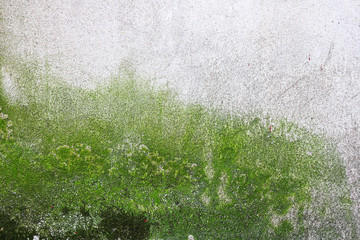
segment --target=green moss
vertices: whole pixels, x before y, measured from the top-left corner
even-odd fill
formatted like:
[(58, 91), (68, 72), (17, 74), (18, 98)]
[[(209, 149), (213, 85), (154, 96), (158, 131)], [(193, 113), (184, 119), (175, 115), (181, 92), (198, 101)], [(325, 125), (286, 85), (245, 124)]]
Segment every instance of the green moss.
[[(266, 117), (248, 115), (236, 116), (195, 104), (181, 104), (171, 90), (160, 90), (153, 87), (152, 81), (140, 80), (130, 71), (124, 70), (122, 77), (114, 77), (110, 85), (94, 90), (87, 90), (71, 87), (47, 74), (39, 74), (34, 65), (24, 66), (19, 64), (17, 68), (9, 70), (17, 77), (16, 83), (22, 94), (19, 99), (11, 99), (2, 91), (0, 98), (3, 110), (13, 122), (9, 126), (8, 119), (1, 119), (0, 126), (3, 133), (11, 127), (14, 132), (1, 138), (1, 204), (8, 207), (6, 212), (18, 220), (19, 224), (50, 238), (75, 238), (74, 230), (84, 237), (99, 236), (105, 239), (113, 234), (124, 234), (125, 223), (112, 233), (109, 229), (114, 227), (110, 216), (123, 216), (126, 222), (133, 222), (146, 217), (148, 226), (138, 225), (142, 229), (149, 229), (151, 237), (185, 239), (189, 233), (199, 239), (302, 239), (314, 230), (314, 226), (322, 226), (318, 236), (328, 236), (335, 239), (342, 227), (347, 229), (349, 236), (354, 236), (354, 228), (344, 168), (333, 147), (322, 137), (314, 135), (284, 120), (271, 121)], [(340, 225), (333, 224), (331, 232), (326, 225), (336, 217)], [(329, 214), (325, 209), (332, 209)]]

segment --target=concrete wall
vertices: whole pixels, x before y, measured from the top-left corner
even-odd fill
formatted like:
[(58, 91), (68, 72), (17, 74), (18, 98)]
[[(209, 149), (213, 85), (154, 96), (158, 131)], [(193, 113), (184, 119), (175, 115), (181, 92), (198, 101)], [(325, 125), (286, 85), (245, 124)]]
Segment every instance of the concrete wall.
[(285, 117), (317, 132), (324, 133), (336, 139), (347, 169), (349, 180), (352, 185), (352, 196), (356, 201), (355, 214), (360, 215), (360, 130), (360, 4), (358, 0), (270, 0), (201, 0), (193, 1), (179, 0), (135, 1), (115, 0), (53, 0), (0, 0), (2, 19), (0, 44), (4, 47), (6, 56), (14, 59), (47, 62), (54, 74), (73, 84), (88, 87), (106, 83), (109, 75), (114, 74), (122, 63), (130, 61), (141, 76), (155, 78), (161, 83), (167, 83), (177, 91), (183, 100), (215, 105), (236, 112), (260, 110), (275, 117)]

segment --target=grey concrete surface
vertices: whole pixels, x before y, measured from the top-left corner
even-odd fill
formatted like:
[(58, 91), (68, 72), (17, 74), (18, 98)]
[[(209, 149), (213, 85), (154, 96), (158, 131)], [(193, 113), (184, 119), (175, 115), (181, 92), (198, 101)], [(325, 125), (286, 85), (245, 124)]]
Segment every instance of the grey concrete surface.
[[(1, 36), (0, 43), (9, 58), (35, 60), (48, 65), (54, 74), (75, 85), (94, 88), (97, 84), (106, 84), (109, 75), (114, 74), (122, 63), (130, 62), (142, 77), (156, 78), (159, 83), (167, 83), (180, 94), (181, 100), (213, 105), (235, 112), (246, 112), (260, 109), (264, 114), (268, 113), (275, 118), (284, 117), (318, 133), (323, 133), (336, 141), (345, 164), (349, 181), (352, 187), (351, 196), (355, 200), (354, 215), (360, 217), (360, 130), (360, 2), (356, 0), (272, 0), (200, 0), (196, 1), (164, 0), (150, 1), (136, 0), (132, 1), (118, 0), (59, 0), (55, 1), (41, 0), (26, 1), (22, 0), (0, 0), (1, 16)], [(8, 75), (7, 87), (12, 90), (11, 79)], [(5, 66), (3, 73), (7, 75)]]

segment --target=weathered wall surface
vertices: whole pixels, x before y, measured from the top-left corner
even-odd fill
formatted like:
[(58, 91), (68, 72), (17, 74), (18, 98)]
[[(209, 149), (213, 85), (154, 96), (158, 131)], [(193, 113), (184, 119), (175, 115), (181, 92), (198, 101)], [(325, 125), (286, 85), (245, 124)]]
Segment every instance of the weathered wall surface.
[(339, 1), (335, 0), (277, 0), (273, 1), (259, 0), (206, 0), (192, 1), (168, 0), (150, 1), (136, 0), (132, 1), (118, 0), (59, 0), (55, 1), (41, 0), (28, 1), (16, 0), (1, 0), (1, 45), (7, 50), (6, 55), (19, 59), (30, 59), (48, 63), (53, 72), (73, 84), (87, 87), (105, 83), (108, 75), (116, 73), (118, 66), (125, 61), (133, 64), (142, 76), (155, 78), (162, 83), (169, 82), (169, 86), (177, 90), (184, 100), (213, 104), (237, 112), (259, 109), (276, 117), (284, 117), (336, 139), (347, 167), (348, 178), (353, 187), (352, 196), (357, 202), (354, 211), (359, 217), (360, 194), (360, 4), (358, 0)]

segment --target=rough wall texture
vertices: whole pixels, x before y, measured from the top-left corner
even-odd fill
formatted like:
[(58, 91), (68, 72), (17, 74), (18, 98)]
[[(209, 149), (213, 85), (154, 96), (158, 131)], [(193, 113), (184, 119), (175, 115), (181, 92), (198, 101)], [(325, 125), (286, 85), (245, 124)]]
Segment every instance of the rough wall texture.
[(0, 42), (9, 56), (20, 59), (30, 59), (49, 64), (53, 72), (73, 84), (89, 87), (104, 83), (109, 75), (116, 73), (117, 69), (124, 61), (132, 63), (143, 77), (152, 77), (176, 89), (184, 100), (212, 104), (237, 112), (250, 111), (258, 109), (275, 117), (285, 117), (320, 133), (324, 133), (336, 140), (347, 168), (347, 173), (352, 187), (352, 196), (356, 201), (354, 213), (360, 215), (360, 66), (360, 4), (358, 0), (339, 1), (335, 0), (277, 0), (273, 1), (259, 0), (206, 0), (192, 1), (168, 0), (150, 1), (136, 0), (132, 1), (118, 0), (59, 0), (55, 1), (43, 0), (26, 1), (18, 0), (1, 0), (2, 21)]

